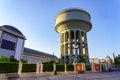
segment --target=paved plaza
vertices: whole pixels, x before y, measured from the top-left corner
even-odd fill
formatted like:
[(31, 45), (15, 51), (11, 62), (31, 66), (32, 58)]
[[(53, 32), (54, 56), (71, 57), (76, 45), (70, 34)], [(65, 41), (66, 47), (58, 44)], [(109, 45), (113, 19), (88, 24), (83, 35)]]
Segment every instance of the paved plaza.
[(89, 73), (79, 74), (75, 74), (67, 75), (69, 74), (63, 75), (57, 75), (48, 77), (44, 76), (39, 77), (35, 77), (23, 78), (17, 80), (120, 80), (120, 72), (95, 72), (93, 73)]

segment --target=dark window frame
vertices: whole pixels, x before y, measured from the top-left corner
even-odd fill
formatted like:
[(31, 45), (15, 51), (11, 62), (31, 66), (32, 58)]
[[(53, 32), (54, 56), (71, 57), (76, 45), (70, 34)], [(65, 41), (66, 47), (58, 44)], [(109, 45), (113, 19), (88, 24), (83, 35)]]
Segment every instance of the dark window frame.
[(9, 41), (4, 39), (2, 39), (1, 48), (4, 49), (10, 50), (14, 51), (15, 49), (16, 43), (14, 42)]

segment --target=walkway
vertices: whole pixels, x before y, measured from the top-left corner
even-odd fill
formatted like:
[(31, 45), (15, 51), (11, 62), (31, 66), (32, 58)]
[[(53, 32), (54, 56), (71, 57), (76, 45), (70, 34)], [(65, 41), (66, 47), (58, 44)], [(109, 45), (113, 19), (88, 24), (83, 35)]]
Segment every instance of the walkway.
[(59, 75), (48, 77), (43, 76), (39, 77), (32, 77), (26, 78), (16, 79), (19, 80), (120, 80), (120, 72), (98, 72), (94, 73), (89, 73), (81, 74), (67, 75)]

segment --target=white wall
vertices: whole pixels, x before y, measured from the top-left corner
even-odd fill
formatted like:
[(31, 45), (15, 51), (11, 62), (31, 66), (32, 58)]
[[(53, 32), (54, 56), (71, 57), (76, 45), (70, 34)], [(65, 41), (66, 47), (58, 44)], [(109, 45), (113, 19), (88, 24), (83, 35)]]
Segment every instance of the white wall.
[(14, 57), (14, 51), (9, 50), (0, 48), (0, 55), (5, 57), (9, 57), (13, 55)]
[(1, 29), (0, 32), (0, 38), (1, 40), (2, 33)]
[(24, 40), (19, 38), (18, 37), (16, 49), (15, 56), (16, 59), (19, 60), (21, 59), (23, 51), (23, 46), (24, 48), (23, 44), (24, 46)]
[[(24, 46), (24, 39), (19, 38), (15, 36), (8, 33), (6, 33), (0, 30), (0, 55), (5, 56), (3, 57), (8, 57), (13, 56), (18, 60), (20, 60), (21, 57), (23, 52)], [(15, 43), (16, 47), (15, 45), (15, 50), (10, 50), (1, 48), (1, 45), (2, 39), (10, 41)]]
[(3, 33), (2, 38), (3, 39), (13, 42), (15, 42), (16, 44), (17, 39), (18, 38), (14, 36), (7, 33)]
[(15, 42), (16, 44), (17, 38), (16, 37), (11, 35), (7, 33), (4, 33), (4, 32), (0, 30), (0, 55), (5, 56), (3, 57), (7, 57), (14, 56), (14, 53), (15, 51), (5, 49), (1, 48), (1, 44), (2, 40), (3, 39), (13, 42)]

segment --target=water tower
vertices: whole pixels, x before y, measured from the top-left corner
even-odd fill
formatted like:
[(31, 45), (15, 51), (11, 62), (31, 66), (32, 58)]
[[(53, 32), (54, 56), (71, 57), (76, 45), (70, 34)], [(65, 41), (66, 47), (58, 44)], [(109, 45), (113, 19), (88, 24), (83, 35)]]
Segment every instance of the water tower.
[(61, 62), (64, 63), (71, 63), (76, 62), (77, 64), (78, 60), (78, 56), (80, 55), (84, 55), (85, 59), (86, 57), (86, 62), (89, 63), (89, 57), (88, 48), (87, 37), (87, 33), (92, 27), (92, 25), (90, 21), (91, 17), (89, 13), (86, 11), (81, 9), (75, 8), (73, 9), (66, 9), (60, 12), (56, 15), (56, 21), (55, 28), (56, 32), (60, 34), (60, 46)]

